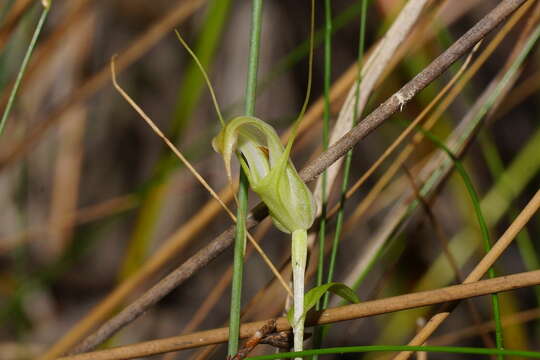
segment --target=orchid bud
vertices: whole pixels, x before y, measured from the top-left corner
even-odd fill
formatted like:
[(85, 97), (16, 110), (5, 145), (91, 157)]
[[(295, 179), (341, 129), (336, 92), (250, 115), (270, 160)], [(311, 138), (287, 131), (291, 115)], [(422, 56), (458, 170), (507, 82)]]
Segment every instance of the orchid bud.
[(285, 149), (273, 127), (258, 118), (247, 116), (241, 116), (233, 119), (225, 125), (219, 134), (213, 139), (212, 144), (215, 150), (223, 155), (226, 171), (230, 182), (232, 180), (231, 171), (231, 160), (233, 152), (238, 152), (240, 162), (246, 174), (252, 189), (257, 193), (268, 208), (275, 225), (283, 232), (291, 233), (297, 230), (307, 230), (313, 223), (316, 212), (316, 206), (312, 193), (301, 179), (289, 158), (290, 146)]

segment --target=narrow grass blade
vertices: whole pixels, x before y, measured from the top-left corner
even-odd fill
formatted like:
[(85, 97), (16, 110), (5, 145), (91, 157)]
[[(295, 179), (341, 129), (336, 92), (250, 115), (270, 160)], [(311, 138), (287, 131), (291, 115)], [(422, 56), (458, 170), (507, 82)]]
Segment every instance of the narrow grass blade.
[(50, 10), (51, 6), (49, 5), (44, 7), (40, 16), (34, 32), (25, 55), (22, 62), (13, 87), (10, 94), (6, 108), (5, 108), (0, 121), (0, 136), (1, 136), (6, 123), (11, 111), (14, 104), (17, 93), (21, 83), (28, 64), (32, 55), (34, 49), (40, 34), (42, 30)]
[(283, 358), (290, 358), (314, 355), (327, 355), (353, 353), (378, 352), (413, 351), (418, 351), (438, 353), (463, 354), (472, 355), (479, 355), (518, 356), (532, 358), (540, 358), (540, 352), (520, 350), (504, 350), (483, 348), (463, 347), (435, 346), (406, 346), (384, 345), (375, 345), (371, 346), (365, 346), (343, 347), (321, 349), (298, 352), (283, 353), (250, 357), (245, 360), (267, 360)]
[[(248, 179), (242, 168), (240, 168), (240, 180), (238, 194), (238, 202), (237, 219), (234, 254), (234, 263), (230, 312), (228, 351), (228, 356), (234, 356), (238, 351), (240, 320), (243, 267), (244, 249), (246, 238), (246, 227), (245, 223), (247, 214), (247, 194), (249, 186)], [(246, 89), (245, 114), (249, 116), (253, 116), (255, 109), (256, 92), (260, 45), (260, 41), (262, 26), (262, 8), (263, 4), (262, 0), (252, 0), (252, 12), (250, 42), (250, 47), (248, 61), (248, 71)]]

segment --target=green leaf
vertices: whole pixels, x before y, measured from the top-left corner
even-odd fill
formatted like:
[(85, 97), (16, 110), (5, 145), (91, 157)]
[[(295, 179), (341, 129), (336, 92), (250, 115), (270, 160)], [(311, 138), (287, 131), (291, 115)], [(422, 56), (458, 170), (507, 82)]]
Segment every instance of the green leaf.
[[(324, 284), (311, 289), (305, 294), (304, 303), (304, 309), (302, 319), (303, 320), (308, 312), (313, 308), (325, 293), (330, 292), (335, 294), (352, 303), (359, 303), (360, 300), (355, 292), (351, 288), (346, 285), (342, 283), (334, 282)], [(294, 313), (293, 309), (290, 309), (287, 315), (288, 320), (290, 324), (293, 324)]]

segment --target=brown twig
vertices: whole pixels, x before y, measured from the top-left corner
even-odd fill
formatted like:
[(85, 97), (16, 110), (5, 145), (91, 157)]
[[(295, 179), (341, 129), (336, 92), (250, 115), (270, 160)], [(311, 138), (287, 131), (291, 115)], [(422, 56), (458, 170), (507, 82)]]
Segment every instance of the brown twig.
[(231, 358), (228, 358), (228, 360), (242, 360), (246, 358), (249, 354), (257, 345), (261, 343), (262, 340), (271, 334), (275, 332), (276, 328), (276, 322), (274, 319), (270, 319), (258, 330), (249, 338), (238, 352), (238, 353)]
[[(336, 143), (299, 173), (304, 181), (311, 181), (354, 146), (358, 142), (368, 135), (392, 115), (400, 109), (417, 94), (439, 76), (458, 59), (469, 51), (479, 41), (523, 4), (527, 0), (504, 0), (436, 59), (427, 67), (376, 109)], [(100, 327), (95, 333), (90, 336), (76, 349), (75, 353), (87, 351), (94, 348), (120, 329), (141, 315), (162, 298), (231, 246), (234, 235), (234, 226), (224, 232), (150, 289), (146, 293)], [(246, 227), (250, 229), (266, 216), (266, 209), (260, 203), (253, 211), (247, 221)]]
[[(466, 284), (456, 285), (438, 289), (408, 294), (328, 309), (308, 316), (306, 322), (307, 326), (321, 325), (355, 319), (452, 301), (525, 287), (540, 284), (540, 270), (528, 272), (494, 278)], [(153, 355), (166, 352), (192, 348), (224, 342), (228, 340), (228, 328), (219, 328), (185, 335), (145, 342), (77, 355), (64, 357), (58, 360), (102, 360), (125, 359)], [(269, 321), (267, 320), (243, 324), (239, 333), (242, 338), (251, 337)], [(286, 318), (277, 318), (276, 323), (276, 332), (289, 330), (290, 326)]]

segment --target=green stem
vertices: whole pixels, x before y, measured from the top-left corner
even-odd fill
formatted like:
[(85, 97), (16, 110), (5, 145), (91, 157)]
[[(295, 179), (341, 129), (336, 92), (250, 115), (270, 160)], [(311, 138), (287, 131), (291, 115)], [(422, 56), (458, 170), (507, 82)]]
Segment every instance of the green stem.
[[(485, 252), (488, 253), (491, 249), (491, 242), (488, 227), (480, 205), (480, 200), (471, 179), (462, 163), (444, 143), (429, 131), (418, 128), (424, 135), (441, 149), (450, 157), (454, 164), (457, 171), (461, 177), (464, 183), (471, 200), (481, 231)], [(495, 335), (497, 348), (502, 350), (504, 348), (503, 337), (503, 333), (501, 319), (499, 297), (497, 293), (491, 295), (493, 314), (496, 327)], [(494, 278), (496, 274), (494, 268), (490, 267), (488, 271), (489, 278)], [(498, 355), (499, 360), (503, 358), (503, 355)]]
[[(340, 237), (341, 237), (344, 215), (344, 208), (346, 197), (345, 195), (347, 191), (349, 181), (349, 177), (352, 159), (352, 149), (346, 155), (344, 167), (344, 173), (341, 188), (340, 208), (337, 215), (336, 228), (332, 245), (327, 281), (328, 283), (333, 281), (336, 260)], [(361, 114), (358, 113), (358, 107), (360, 91), (361, 75), (361, 61), (364, 55), (365, 41), (365, 32), (367, 8), (367, 0), (362, 0), (362, 7), (360, 19), (359, 34), (359, 41), (358, 56), (357, 60), (359, 65), (359, 69), (355, 89), (355, 101), (353, 111), (353, 126), (356, 125)], [(323, 302), (323, 309), (327, 307), (329, 300), (329, 293), (326, 293)]]
[[(486, 129), (485, 131), (479, 134), (479, 142), (486, 161), (487, 167), (495, 182), (499, 180), (504, 172), (504, 166), (501, 157), (497, 148)], [(540, 268), (540, 262), (536, 250), (529, 233), (525, 227), (516, 237), (517, 246), (525, 266), (529, 270), (531, 270)], [(518, 216), (519, 212), (515, 207), (511, 205), (508, 210), (508, 216), (512, 221)], [(537, 303), (540, 304), (540, 287), (535, 287), (534, 290)]]
[[(322, 136), (323, 150), (328, 149), (329, 137), (330, 105), (330, 100), (329, 95), (331, 83), (331, 42), (332, 28), (331, 5), (330, 0), (325, 0), (325, 15), (324, 60), (324, 97), (323, 120)], [(327, 191), (327, 171), (325, 170), (322, 175), (322, 185), (321, 202), (322, 206), (320, 219), (319, 234), (319, 251), (316, 286), (322, 285), (324, 272), (324, 245), (326, 234)], [(316, 331), (315, 340), (315, 344), (317, 341), (319, 331)], [(317, 304), (316, 309), (320, 310), (320, 300)]]
[[(248, 179), (242, 168), (240, 168), (240, 175), (238, 199), (237, 220), (235, 240), (234, 262), (230, 314), (230, 329), (228, 347), (228, 352), (229, 356), (234, 356), (238, 351), (240, 321), (241, 305), (242, 281), (244, 254), (246, 235), (247, 199), (247, 194), (249, 186)], [(260, 45), (260, 37), (262, 26), (262, 0), (252, 0), (252, 18), (248, 64), (248, 69), (246, 91), (245, 114), (249, 116), (253, 116), (255, 108), (257, 77)]]
[(238, 195), (238, 204), (236, 231), (236, 235), (234, 249), (233, 275), (231, 289), (230, 316), (229, 328), (230, 328), (228, 347), (228, 355), (233, 356), (238, 352), (240, 321), (242, 285), (243, 273), (244, 256), (246, 233), (246, 226), (245, 221), (247, 214), (247, 199), (248, 183), (247, 178), (244, 172), (240, 170), (240, 185)]
[[(341, 236), (344, 216), (345, 195), (348, 187), (350, 170), (352, 158), (352, 151), (349, 151), (346, 155), (344, 166), (344, 174), (341, 188), (340, 207), (337, 215), (336, 228), (333, 240), (327, 277), (327, 283), (332, 282), (333, 280), (339, 242)], [(359, 115), (358, 110), (361, 76), (361, 66), (360, 64), (364, 54), (365, 40), (365, 31), (368, 0), (361, 0), (360, 24), (359, 29), (359, 43), (357, 60), (359, 68), (355, 89), (355, 101), (353, 111), (353, 125), (357, 123)], [(328, 327), (317, 327), (315, 331), (313, 344), (315, 348), (320, 347)], [(324, 235), (321, 230), (320, 241), (320, 257), (322, 258), (324, 254)], [(326, 293), (319, 308), (324, 309), (328, 306), (329, 298), (329, 293)], [(327, 34), (329, 42), (331, 37), (331, 24)], [(323, 177), (323, 189), (327, 188)], [(331, 17), (328, 13), (327, 21), (331, 21)], [(314, 360), (317, 360), (318, 356), (314, 356)], [(324, 213), (323, 222), (326, 215)]]
[(255, 106), (257, 79), (260, 45), (260, 38), (262, 26), (262, 0), (252, 0), (253, 5), (252, 12), (252, 20), (250, 40), (250, 46), (248, 62), (248, 70), (246, 91), (245, 114), (251, 116), (254, 114)]
[(39, 36), (41, 32), (46, 19), (51, 7), (49, 3), (49, 6), (44, 7), (35, 29), (29, 45), (24, 57), (13, 87), (9, 97), (8, 102), (2, 116), (2, 118), (0, 121), (0, 135), (2, 134), (6, 121), (10, 114), (12, 108), (19, 88), (23, 77)]
[[(332, 23), (331, 0), (325, 0), (324, 4), (325, 14), (324, 41), (324, 65), (323, 94), (324, 98), (323, 119), (322, 138), (323, 150), (327, 150), (329, 143), (330, 102), (331, 73), (332, 33)], [(319, 235), (318, 244), (319, 242), (319, 250), (316, 285), (317, 287), (323, 285), (324, 270), (325, 242), (326, 236), (327, 196), (327, 171), (325, 170), (322, 175), (322, 182), (321, 201), (322, 207), (320, 216)], [(318, 326), (314, 329), (313, 344), (313, 348), (320, 348), (322, 341), (322, 328)], [(316, 305), (316, 310), (322, 309), (322, 303), (320, 299)], [(313, 360), (317, 360), (317, 356), (313, 356)]]
[(303, 347), (304, 320), (303, 316), (304, 300), (304, 279), (307, 256), (307, 231), (303, 229), (299, 230), (295, 230), (292, 234), (292, 244), (291, 259), (293, 274), (293, 290), (294, 312), (294, 317), (292, 326), (294, 334), (294, 351), (302, 351)]

